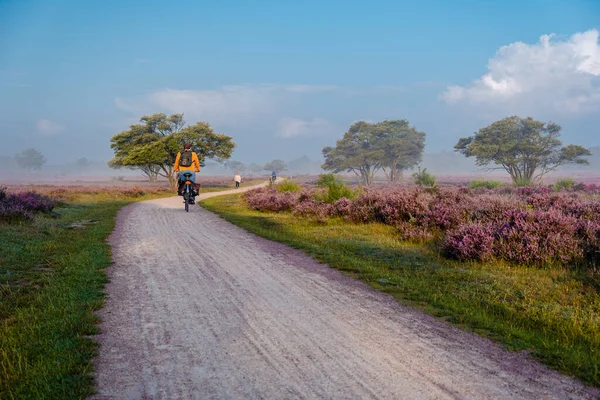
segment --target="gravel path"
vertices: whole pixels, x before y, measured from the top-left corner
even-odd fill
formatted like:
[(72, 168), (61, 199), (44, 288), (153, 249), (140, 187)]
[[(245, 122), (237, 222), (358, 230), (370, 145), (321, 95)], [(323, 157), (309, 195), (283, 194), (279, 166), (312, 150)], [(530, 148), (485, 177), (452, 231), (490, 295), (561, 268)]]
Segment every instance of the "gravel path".
[(377, 292), (288, 247), (262, 239), (232, 225), (197, 206), (185, 214), (181, 198), (176, 197), (133, 204), (120, 211), (116, 229), (111, 237), (114, 265), (108, 269), (107, 303), (101, 311), (100, 355), (96, 360), (97, 399), (589, 399), (600, 398), (600, 391), (588, 388), (569, 378), (549, 370), (520, 353), (507, 352), (491, 342), (399, 305), (388, 296)]

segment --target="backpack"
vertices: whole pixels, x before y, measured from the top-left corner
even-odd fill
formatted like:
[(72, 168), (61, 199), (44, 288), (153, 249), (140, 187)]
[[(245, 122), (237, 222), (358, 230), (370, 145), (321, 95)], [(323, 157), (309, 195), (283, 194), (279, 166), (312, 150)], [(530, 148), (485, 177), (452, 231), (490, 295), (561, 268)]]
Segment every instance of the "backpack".
[(185, 167), (190, 167), (192, 164), (192, 151), (181, 151), (180, 156), (179, 165)]

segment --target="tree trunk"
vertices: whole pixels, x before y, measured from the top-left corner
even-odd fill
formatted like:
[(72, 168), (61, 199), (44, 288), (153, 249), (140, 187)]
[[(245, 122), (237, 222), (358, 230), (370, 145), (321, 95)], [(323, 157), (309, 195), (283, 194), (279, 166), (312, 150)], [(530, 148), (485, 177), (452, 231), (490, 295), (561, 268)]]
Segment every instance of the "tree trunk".
[(395, 183), (399, 181), (402, 177), (402, 170), (397, 167), (397, 165), (395, 165), (390, 168), (390, 182)]
[(401, 169), (396, 168), (394, 172), (393, 178), (393, 182), (398, 182), (402, 180), (403, 176), (403, 170)]
[(389, 174), (387, 170), (385, 167), (382, 167), (382, 169), (385, 175), (388, 182), (388, 183), (392, 183), (393, 181), (393, 171), (391, 167)]
[(164, 172), (163, 173), (159, 173), (159, 175), (168, 179), (170, 186), (171, 190), (176, 190), (177, 186), (177, 178), (175, 175), (174, 169), (172, 165), (161, 165), (160, 169)]
[(153, 166), (146, 166), (139, 168), (148, 179), (150, 183), (156, 183), (158, 180), (159, 170), (157, 167)]

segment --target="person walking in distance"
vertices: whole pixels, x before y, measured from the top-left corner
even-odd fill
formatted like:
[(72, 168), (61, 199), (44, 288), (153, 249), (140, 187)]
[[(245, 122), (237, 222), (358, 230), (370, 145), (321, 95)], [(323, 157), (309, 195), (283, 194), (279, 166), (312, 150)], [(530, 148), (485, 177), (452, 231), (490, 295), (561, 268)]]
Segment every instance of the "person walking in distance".
[(241, 181), (241, 177), (239, 173), (240, 172), (236, 172), (235, 177), (234, 175), (234, 179), (236, 187), (237, 188), (241, 187), (240, 186)]

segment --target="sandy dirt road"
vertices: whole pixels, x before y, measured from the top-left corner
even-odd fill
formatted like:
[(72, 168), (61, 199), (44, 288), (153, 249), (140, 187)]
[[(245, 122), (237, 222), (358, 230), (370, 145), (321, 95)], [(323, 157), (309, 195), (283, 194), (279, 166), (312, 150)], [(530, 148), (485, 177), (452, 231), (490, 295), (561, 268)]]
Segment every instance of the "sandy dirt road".
[(196, 206), (185, 214), (180, 197), (131, 204), (120, 212), (116, 230), (111, 237), (114, 265), (109, 268), (106, 305), (101, 311), (100, 355), (96, 360), (97, 399), (589, 399), (600, 398), (600, 391), (588, 388), (529, 359), (523, 354), (506, 352), (491, 342), (399, 305), (393, 300), (292, 249), (257, 237)]

